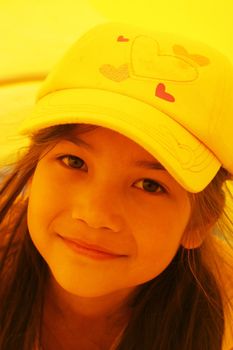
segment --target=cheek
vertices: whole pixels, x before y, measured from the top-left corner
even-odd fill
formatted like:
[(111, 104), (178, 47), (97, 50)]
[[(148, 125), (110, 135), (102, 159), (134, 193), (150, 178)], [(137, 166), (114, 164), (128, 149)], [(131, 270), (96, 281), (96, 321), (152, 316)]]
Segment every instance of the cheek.
[[(170, 263), (174, 257), (180, 245), (179, 241), (179, 237), (173, 232), (168, 239), (166, 232), (161, 230), (161, 231), (156, 230), (150, 233), (146, 239), (142, 240), (142, 239), (138, 240), (137, 245), (137, 254), (135, 257), (135, 261), (137, 265), (139, 273), (145, 273), (149, 278), (154, 277), (161, 273)], [(153, 232), (153, 236), (151, 235)]]
[(130, 207), (128, 210), (126, 220), (128, 220), (127, 224), (131, 229), (132, 232), (137, 232), (136, 239), (140, 241), (142, 239), (149, 247), (151, 242), (156, 241), (158, 245), (163, 245), (165, 243), (173, 245), (173, 241), (178, 241), (184, 230), (187, 224), (190, 212), (189, 210), (189, 206), (181, 204), (179, 207), (174, 201), (163, 199), (162, 200), (158, 200), (151, 204), (140, 202), (140, 206), (134, 206), (132, 212)]
[(135, 253), (132, 259), (132, 272), (133, 270), (138, 283), (142, 283), (154, 278), (164, 271), (173, 259), (179, 249), (182, 236), (190, 215), (190, 207), (187, 202), (183, 202), (178, 206), (173, 203), (164, 202), (160, 201), (160, 205), (157, 205), (154, 210), (146, 210), (141, 206), (140, 215), (138, 211), (134, 217), (133, 225), (131, 228), (134, 237)]
[(148, 240), (148, 244), (153, 239), (162, 244), (162, 243), (166, 242), (169, 244), (173, 245), (175, 241), (179, 241), (185, 229), (191, 214), (191, 206), (188, 197), (182, 193), (175, 196), (161, 196), (156, 197), (152, 200), (140, 201), (141, 204), (128, 209), (127, 216), (131, 218), (128, 224), (132, 224), (132, 232), (138, 232), (138, 239), (142, 238)]
[(166, 269), (173, 259), (177, 252), (179, 248), (180, 244), (179, 234), (176, 234), (176, 232), (171, 233), (169, 239), (165, 229), (160, 228), (160, 229), (151, 230), (146, 232), (144, 231), (145, 236), (139, 238), (138, 235), (136, 245), (137, 246), (135, 254), (131, 258), (131, 277), (134, 281), (135, 284), (139, 284), (144, 283), (156, 277), (162, 273)]
[(57, 211), (62, 203), (64, 207), (64, 205), (66, 184), (64, 182), (62, 185), (53, 178), (53, 172), (49, 170), (49, 163), (46, 167), (46, 163), (42, 168), (39, 162), (32, 181), (29, 198), (28, 217), (31, 222), (37, 222), (37, 224), (44, 222), (54, 216)]
[(47, 248), (51, 238), (49, 229), (52, 223), (56, 214), (59, 209), (59, 204), (58, 197), (62, 197), (56, 193), (50, 182), (43, 180), (46, 178), (39, 172), (35, 172), (31, 187), (28, 202), (27, 219), (28, 229), (32, 240), (40, 253), (43, 253), (43, 250)]

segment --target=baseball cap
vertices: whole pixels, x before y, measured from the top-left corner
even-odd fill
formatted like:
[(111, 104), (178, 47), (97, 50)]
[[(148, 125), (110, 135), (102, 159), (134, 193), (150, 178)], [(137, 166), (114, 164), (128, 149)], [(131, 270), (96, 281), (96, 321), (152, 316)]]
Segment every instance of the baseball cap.
[(29, 136), (40, 129), (56, 125), (79, 123), (93, 124), (114, 130), (136, 142), (158, 160), (182, 187), (193, 194), (202, 191), (211, 181), (222, 166), (233, 175), (233, 65), (227, 57), (216, 49), (204, 43), (178, 34), (153, 30), (125, 23), (108, 22), (96, 25), (80, 36), (50, 72), (40, 86), (32, 112), (21, 123), (18, 130), (20, 134)]

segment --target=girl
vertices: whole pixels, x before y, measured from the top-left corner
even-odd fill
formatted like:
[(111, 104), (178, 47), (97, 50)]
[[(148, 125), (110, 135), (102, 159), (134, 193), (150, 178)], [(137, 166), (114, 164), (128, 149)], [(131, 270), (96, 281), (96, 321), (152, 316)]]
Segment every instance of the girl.
[(92, 28), (74, 44), (43, 82), (31, 115), (20, 125), (19, 132), (30, 140), (30, 144), (2, 181), (0, 209), (1, 227), (0, 350), (24, 349), (63, 350), (156, 350), (230, 350), (233, 345), (232, 331), (233, 265), (232, 253), (233, 223), (227, 212), (226, 193), (232, 206), (232, 196), (227, 183), (233, 179), (232, 143), (233, 81), (233, 67), (222, 54), (202, 43), (169, 33), (155, 32), (121, 23), (106, 23)]

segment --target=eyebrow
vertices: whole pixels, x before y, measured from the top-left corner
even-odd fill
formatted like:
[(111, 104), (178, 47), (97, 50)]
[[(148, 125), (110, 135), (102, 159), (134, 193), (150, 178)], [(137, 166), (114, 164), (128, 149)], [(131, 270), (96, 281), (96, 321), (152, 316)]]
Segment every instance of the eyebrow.
[[(133, 165), (140, 167), (143, 167), (149, 169), (162, 170), (167, 172), (167, 171), (160, 162), (156, 162), (144, 160), (138, 160), (134, 162), (133, 161)], [(65, 136), (64, 139), (70, 141), (76, 145), (78, 146), (82, 146), (87, 149), (90, 150), (95, 151), (94, 147), (87, 143), (83, 140), (72, 135), (67, 135), (69, 136)]]

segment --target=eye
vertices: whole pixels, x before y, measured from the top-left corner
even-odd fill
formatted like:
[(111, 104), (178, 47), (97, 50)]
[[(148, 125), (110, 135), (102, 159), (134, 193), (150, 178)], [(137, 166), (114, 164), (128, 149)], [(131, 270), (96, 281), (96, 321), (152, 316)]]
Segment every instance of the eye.
[[(142, 187), (145, 191), (146, 192), (153, 194), (166, 193), (168, 193), (164, 186), (163, 186), (159, 183), (151, 179), (146, 178), (138, 181), (137, 183), (143, 182), (144, 183)], [(66, 162), (63, 162), (64, 159), (68, 160), (68, 165), (65, 165), (69, 168), (77, 169), (81, 169), (82, 165), (86, 163), (80, 158), (76, 156), (69, 154), (66, 155), (63, 155), (58, 157), (57, 159), (61, 160), (64, 164)], [(159, 192), (157, 191), (156, 190), (156, 189), (160, 189)]]
[(80, 158), (76, 156), (72, 155), (64, 155), (57, 158), (60, 160), (64, 163), (66, 163), (62, 161), (64, 160), (62, 159), (67, 159), (68, 161), (68, 165), (66, 166), (72, 168), (76, 169), (80, 169), (81, 167), (80, 163), (81, 164), (82, 164), (86, 163)]
[[(167, 193), (167, 190), (159, 183), (153, 180), (149, 179), (141, 179), (141, 180), (136, 183), (138, 183), (142, 182), (143, 183), (142, 188), (145, 189), (146, 192), (149, 192), (153, 194), (162, 193)], [(159, 193), (155, 190), (160, 188)]]

